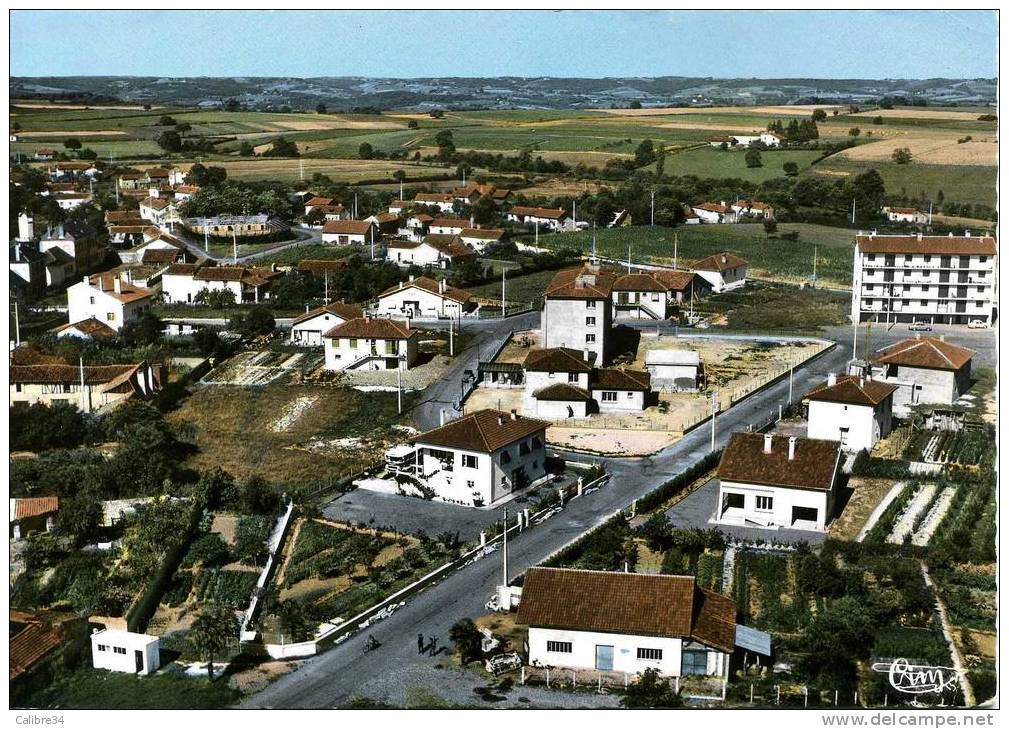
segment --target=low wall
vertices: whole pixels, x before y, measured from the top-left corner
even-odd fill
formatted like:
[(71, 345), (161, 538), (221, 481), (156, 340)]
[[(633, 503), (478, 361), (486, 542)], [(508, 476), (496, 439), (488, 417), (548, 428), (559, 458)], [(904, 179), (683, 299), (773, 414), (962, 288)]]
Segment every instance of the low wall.
[(239, 638), (243, 641), (255, 640), (257, 634), (255, 630), (250, 630), (250, 626), (255, 616), (256, 611), (259, 605), (260, 596), (262, 595), (275, 567), (277, 553), (283, 541), (290, 523), (294, 506), (293, 501), (289, 501), (285, 512), (278, 520), (268, 540), (268, 547), (269, 553), (266, 564), (263, 568), (252, 594), (249, 605), (243, 616)]

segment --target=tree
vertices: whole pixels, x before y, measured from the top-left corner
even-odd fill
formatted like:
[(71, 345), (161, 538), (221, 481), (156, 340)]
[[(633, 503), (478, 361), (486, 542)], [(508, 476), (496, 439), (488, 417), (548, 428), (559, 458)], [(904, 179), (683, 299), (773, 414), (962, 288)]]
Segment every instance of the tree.
[(173, 117), (169, 115), (162, 115), (159, 119), (158, 124), (159, 126), (174, 127), (177, 123)]
[(186, 133), (192, 130), (192, 126), (187, 122), (179, 122), (174, 127), (179, 134), (184, 136)]
[(912, 153), (908, 147), (898, 148), (894, 150), (891, 156), (892, 160), (897, 164), (903, 165), (911, 162), (912, 158)]
[(769, 235), (775, 234), (777, 231), (777, 223), (772, 219), (765, 219), (763, 222), (763, 226), (766, 234)]
[(186, 176), (186, 180), (190, 184), (201, 187), (205, 187), (222, 183), (227, 179), (227, 169), (217, 166), (206, 166), (198, 162), (193, 164)]
[(635, 165), (639, 167), (647, 166), (656, 160), (656, 154), (654, 144), (651, 139), (644, 139), (638, 146), (635, 151)]
[(137, 318), (125, 324), (119, 332), (119, 336), (123, 342), (130, 346), (140, 346), (153, 344), (159, 342), (162, 338), (162, 323), (159, 317), (149, 310), (144, 312)]
[(466, 665), (481, 658), (482, 654), (482, 634), (470, 618), (464, 618), (459, 620), (450, 628), (449, 635), (460, 657), (462, 664)]
[(682, 706), (682, 701), (669, 680), (660, 676), (658, 670), (654, 668), (648, 668), (635, 679), (627, 688), (620, 704), (626, 708), (665, 708)]
[(642, 105), (640, 101), (636, 100), (634, 100), (629, 104), (629, 108), (632, 109), (641, 109)]
[(85, 545), (95, 533), (102, 522), (103, 516), (103, 508), (99, 500), (89, 492), (81, 492), (75, 496), (61, 500), (56, 522), (56, 533), (71, 537), (76, 545)]
[(751, 148), (747, 150), (744, 157), (745, 163), (748, 168), (757, 168), (762, 167), (762, 159), (759, 150)]
[(270, 515), (276, 512), (280, 506), (280, 497), (274, 489), (260, 476), (253, 476), (245, 483), (242, 495), (242, 501), (243, 511), (248, 513)]
[(364, 142), (360, 144), (358, 151), (358, 157), (363, 160), (368, 160), (374, 158), (374, 148), (370, 143)]
[(257, 306), (244, 315), (236, 315), (232, 320), (232, 327), (244, 336), (251, 337), (273, 333), (276, 325), (275, 320), (270, 310), (265, 307)]
[(314, 625), (309, 619), (303, 604), (297, 600), (290, 599), (279, 602), (276, 609), (282, 631), (291, 636), (291, 640), (295, 642), (307, 641), (313, 637)]
[(863, 220), (874, 219), (885, 203), (886, 195), (885, 184), (880, 174), (874, 169), (870, 169), (854, 178), (845, 191), (845, 198), (849, 200), (854, 198), (857, 216)]
[(797, 176), (799, 173), (799, 169), (797, 163), (793, 162), (785, 162), (782, 167), (783, 170), (786, 176), (793, 177)]
[(642, 526), (640, 532), (650, 550), (656, 552), (666, 551), (672, 544), (672, 528), (668, 518), (665, 513), (660, 512), (649, 518)]
[(813, 111), (811, 119), (814, 121), (826, 121), (827, 117), (826, 111), (822, 109), (817, 109)]
[(283, 137), (278, 137), (273, 143), (270, 148), (266, 150), (263, 154), (268, 157), (299, 157), (300, 155), (296, 143)]
[(407, 179), (407, 175), (405, 171), (401, 169), (398, 169), (392, 172), (392, 177), (396, 182), (403, 182)]
[(408, 125), (407, 125), (409, 129), (415, 129), (419, 128), (419, 124), (417, 120), (411, 119), (412, 120), (408, 121)]
[(470, 212), (475, 223), (479, 225), (487, 225), (493, 222), (497, 214), (497, 207), (490, 196), (484, 195), (479, 198), (473, 205)]
[(879, 115), (872, 119), (872, 123), (876, 125), (882, 125), (884, 122), (883, 116)]
[(182, 147), (182, 141), (179, 133), (173, 130), (169, 130), (158, 135), (155, 140), (160, 147), (167, 152), (171, 153), (180, 151)]
[(231, 98), (226, 101), (224, 105), (224, 110), (230, 112), (235, 112), (241, 110), (241, 104), (237, 99)]
[(233, 290), (229, 289), (221, 289), (217, 290), (201, 289), (194, 298), (194, 303), (204, 304), (213, 309), (224, 309), (235, 304), (236, 297)]
[(861, 132), (861, 130), (857, 127), (853, 127), (848, 130), (848, 135), (854, 138), (859, 136)]
[(205, 355), (210, 355), (214, 353), (220, 345), (221, 340), (216, 328), (205, 326), (197, 329), (193, 336), (193, 341), (198, 350)]
[(316, 113), (321, 114), (327, 114), (327, 106), (324, 102), (319, 102), (316, 106)]
[(439, 109), (435, 110), (429, 111), (429, 115), (431, 118), (440, 119), (444, 117), (444, 111)]
[(230, 639), (238, 639), (239, 623), (233, 611), (226, 606), (215, 603), (206, 604), (192, 624), (189, 636), (199, 655), (208, 662), (208, 677), (213, 680), (213, 664), (215, 657), (219, 656), (227, 647)]
[(67, 138), (64, 143), (64, 147), (69, 150), (81, 150), (82, 144), (79, 139), (73, 138)]
[(246, 140), (243, 140), (240, 145), (239, 150), (239, 156), (252, 156), (256, 153), (252, 144)]
[(453, 135), (451, 129), (444, 129), (437, 133), (434, 140), (439, 148), (439, 156), (446, 157), (454, 153), (456, 149), (454, 143)]

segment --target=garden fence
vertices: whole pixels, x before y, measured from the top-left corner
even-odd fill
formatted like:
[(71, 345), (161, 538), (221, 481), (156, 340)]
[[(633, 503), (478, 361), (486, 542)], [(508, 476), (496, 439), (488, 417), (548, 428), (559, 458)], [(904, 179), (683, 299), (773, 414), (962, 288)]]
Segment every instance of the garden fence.
[(257, 632), (249, 628), (258, 607), (261, 595), (264, 593), (266, 584), (272, 574), (276, 561), (277, 553), (283, 541), (290, 522), (294, 507), (293, 501), (289, 501), (285, 513), (279, 517), (272, 532), (267, 541), (268, 555), (266, 563), (261, 572), (251, 596), (250, 603), (243, 616), (240, 633), (242, 641), (254, 640)]

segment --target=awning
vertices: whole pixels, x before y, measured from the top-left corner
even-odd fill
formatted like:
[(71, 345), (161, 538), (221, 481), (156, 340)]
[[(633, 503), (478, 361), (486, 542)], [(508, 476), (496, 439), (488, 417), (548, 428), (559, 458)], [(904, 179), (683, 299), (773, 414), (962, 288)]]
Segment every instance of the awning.
[(761, 654), (767, 656), (771, 656), (771, 637), (768, 633), (745, 626), (737, 624), (735, 630), (735, 645), (749, 651)]

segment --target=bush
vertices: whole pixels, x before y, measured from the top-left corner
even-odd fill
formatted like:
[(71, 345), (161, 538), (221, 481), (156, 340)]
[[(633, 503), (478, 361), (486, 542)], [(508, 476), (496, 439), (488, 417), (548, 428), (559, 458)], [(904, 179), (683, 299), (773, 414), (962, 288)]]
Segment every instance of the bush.
[(241, 516), (236, 529), (236, 543), (233, 550), (234, 558), (245, 564), (257, 565), (261, 566), (266, 563), (269, 552), (266, 542), (272, 529), (273, 521), (269, 516)]
[(205, 535), (194, 541), (183, 560), (182, 565), (188, 567), (198, 564), (208, 567), (221, 566), (231, 561), (231, 553), (227, 545), (219, 534), (213, 533)]

